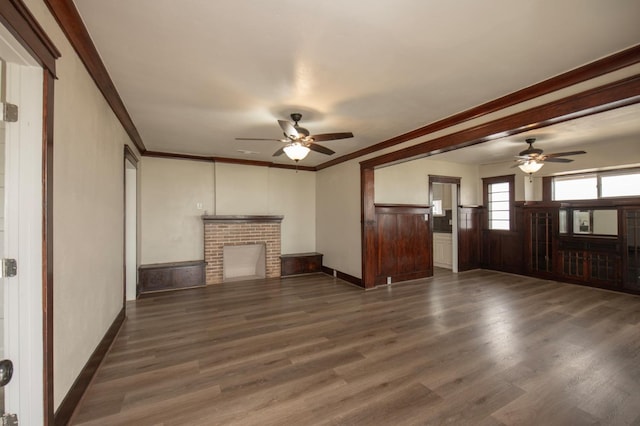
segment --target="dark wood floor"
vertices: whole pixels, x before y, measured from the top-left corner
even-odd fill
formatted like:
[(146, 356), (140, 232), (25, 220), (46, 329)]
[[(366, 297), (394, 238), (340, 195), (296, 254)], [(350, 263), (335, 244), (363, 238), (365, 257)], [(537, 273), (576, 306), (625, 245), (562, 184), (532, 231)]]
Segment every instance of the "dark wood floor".
[(410, 425), (415, 424), (528, 425), (640, 424), (640, 297), (489, 271), (472, 271), (456, 275), (441, 271), (433, 278), (364, 291), (325, 275), (238, 282), (148, 297), (128, 306), (126, 323), (74, 416), (72, 424), (119, 425), (229, 425)]

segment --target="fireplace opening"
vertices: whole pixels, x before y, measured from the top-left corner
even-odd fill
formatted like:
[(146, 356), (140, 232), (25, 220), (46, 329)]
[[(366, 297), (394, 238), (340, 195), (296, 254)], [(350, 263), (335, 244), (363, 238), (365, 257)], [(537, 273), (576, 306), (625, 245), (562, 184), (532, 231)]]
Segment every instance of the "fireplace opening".
[(223, 247), (223, 282), (239, 281), (264, 278), (266, 277), (266, 253), (265, 244), (246, 244), (244, 245), (227, 245)]

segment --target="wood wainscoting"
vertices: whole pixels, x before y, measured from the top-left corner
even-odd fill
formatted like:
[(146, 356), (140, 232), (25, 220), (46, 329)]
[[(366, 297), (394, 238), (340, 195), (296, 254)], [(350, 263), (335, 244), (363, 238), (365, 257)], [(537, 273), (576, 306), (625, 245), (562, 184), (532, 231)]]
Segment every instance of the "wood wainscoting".
[(494, 230), (486, 229), (486, 220), (483, 220), (482, 241), (482, 268), (520, 274), (523, 274), (525, 270), (525, 264), (524, 260), (525, 256), (523, 207), (524, 203), (519, 201), (514, 203), (513, 223), (510, 231), (502, 230)]
[(315, 252), (311, 252), (309, 253), (304, 253), (286, 254), (280, 256), (281, 262), (281, 276), (288, 276), (312, 273), (322, 272), (322, 262), (323, 254)]
[(376, 229), (376, 262), (375, 285), (386, 284), (389, 279), (394, 282), (433, 276), (432, 249), (432, 238), (429, 223), (430, 210), (429, 206), (405, 205), (385, 205), (375, 205)]
[(139, 269), (140, 295), (152, 292), (202, 286), (205, 286), (205, 263), (202, 259), (195, 261), (177, 262), (141, 265)]
[(482, 207), (475, 206), (471, 207), (460, 206), (458, 209), (458, 268), (459, 272), (480, 268), (480, 263), (482, 250), (481, 237), (483, 211)]

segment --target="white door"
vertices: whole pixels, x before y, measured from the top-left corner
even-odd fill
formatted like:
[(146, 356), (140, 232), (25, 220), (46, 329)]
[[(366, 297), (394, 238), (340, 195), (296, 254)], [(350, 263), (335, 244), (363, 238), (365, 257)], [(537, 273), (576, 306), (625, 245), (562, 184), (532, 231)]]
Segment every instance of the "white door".
[(0, 281), (2, 300), (0, 306), (2, 324), (0, 339), (1, 350), (0, 359), (9, 359), (13, 364), (13, 376), (8, 384), (3, 387), (0, 403), (6, 412), (17, 414), (20, 424), (43, 424), (43, 373), (42, 246), (43, 191), (42, 180), (42, 152), (43, 70), (2, 25), (0, 25), (0, 63), (2, 67), (0, 101), (18, 106), (17, 121), (5, 121), (6, 114), (2, 114), (3, 121), (0, 125), (1, 216), (0, 221), (0, 257), (15, 259), (17, 264), (16, 276), (2, 277)]

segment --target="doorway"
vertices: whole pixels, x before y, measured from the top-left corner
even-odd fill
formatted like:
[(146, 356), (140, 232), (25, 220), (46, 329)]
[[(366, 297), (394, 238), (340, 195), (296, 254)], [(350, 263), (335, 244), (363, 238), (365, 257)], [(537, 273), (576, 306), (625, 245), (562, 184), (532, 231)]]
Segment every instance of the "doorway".
[(13, 375), (5, 387), (2, 402), (5, 411), (17, 415), (21, 424), (44, 424), (43, 402), (44, 398), (43, 289), (42, 271), (43, 263), (43, 70), (4, 26), (0, 25), (0, 62), (1, 70), (0, 99), (4, 105), (11, 105), (2, 109), (2, 152), (0, 161), (2, 186), (0, 197), (2, 201), (1, 240), (3, 265), (15, 260), (16, 264), (15, 274), (4, 267), (0, 281), (2, 298), (0, 306), (3, 325), (0, 341), (3, 351), (0, 358), (10, 360), (13, 365)]
[(137, 237), (138, 232), (137, 227), (137, 168), (138, 160), (129, 147), (125, 145), (124, 156), (124, 184), (125, 188), (124, 211), (125, 222), (124, 241), (125, 285), (125, 302), (135, 300), (139, 294), (139, 289), (137, 277), (138, 258), (137, 253), (138, 250)]
[(460, 177), (455, 177), (429, 175), (429, 198), (432, 211), (432, 220), (430, 226), (432, 246), (433, 266), (448, 269), (455, 273), (458, 273), (458, 213), (459, 199)]

